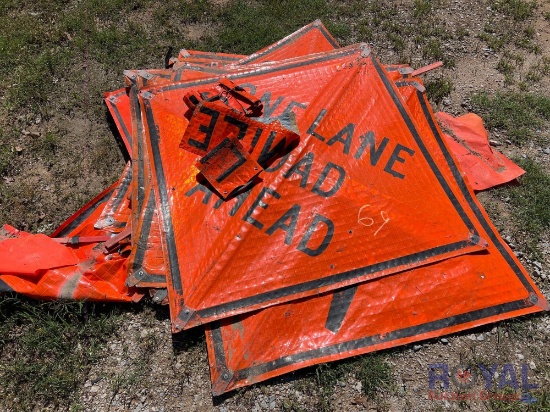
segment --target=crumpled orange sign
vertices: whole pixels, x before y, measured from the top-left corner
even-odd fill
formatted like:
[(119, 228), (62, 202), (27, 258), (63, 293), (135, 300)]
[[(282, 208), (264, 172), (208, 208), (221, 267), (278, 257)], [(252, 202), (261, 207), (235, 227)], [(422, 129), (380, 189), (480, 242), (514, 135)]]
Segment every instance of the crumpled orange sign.
[(465, 173), (469, 182), (476, 191), (480, 191), (512, 181), (526, 172), (499, 152), (490, 146), (487, 132), (483, 125), (483, 121), (477, 114), (469, 113), (455, 118), (449, 114), (442, 112), (435, 113), (437, 119), (448, 133), (443, 133), (453, 153), (457, 157), (460, 167)]
[[(34, 298), (49, 299), (57, 299), (62, 298), (84, 300), (117, 301), (131, 301), (134, 292), (125, 286), (127, 271), (126, 263), (127, 259), (124, 250), (117, 251), (109, 254), (104, 253), (103, 242), (92, 242), (88, 243), (76, 243), (69, 246), (60, 246), (71, 250), (77, 261), (73, 265), (53, 268), (38, 271), (36, 276), (22, 276), (0, 272), (0, 292), (14, 291)], [(96, 237), (103, 237), (119, 231), (120, 227), (109, 225), (96, 228), (97, 223), (105, 220), (100, 219), (106, 207), (124, 221), (117, 221), (125, 226), (129, 216), (124, 179), (124, 174), (128, 173), (129, 168), (126, 168), (120, 181), (113, 185), (83, 207), (59, 227), (50, 237), (57, 238), (68, 238), (72, 239)], [(23, 232), (15, 232), (11, 235), (25, 239), (32, 237)], [(0, 245), (11, 240), (0, 241)], [(116, 210), (111, 209), (116, 204)]]
[(0, 242), (0, 273), (35, 275), (38, 271), (62, 267), (75, 265), (78, 261), (71, 249), (42, 234), (6, 239)]

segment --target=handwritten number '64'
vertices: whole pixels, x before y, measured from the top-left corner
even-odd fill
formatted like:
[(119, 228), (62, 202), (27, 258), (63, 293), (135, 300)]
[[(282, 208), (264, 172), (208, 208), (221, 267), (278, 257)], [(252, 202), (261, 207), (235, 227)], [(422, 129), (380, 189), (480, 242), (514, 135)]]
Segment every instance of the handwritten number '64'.
[[(375, 222), (374, 218), (367, 216), (361, 217), (362, 213), (364, 209), (370, 207), (370, 204), (366, 204), (359, 209), (358, 218), (358, 223), (359, 223), (367, 227), (373, 226)], [(381, 229), (391, 220), (385, 211), (380, 211), (380, 215), (383, 221), (383, 222), (374, 233), (375, 237)]]

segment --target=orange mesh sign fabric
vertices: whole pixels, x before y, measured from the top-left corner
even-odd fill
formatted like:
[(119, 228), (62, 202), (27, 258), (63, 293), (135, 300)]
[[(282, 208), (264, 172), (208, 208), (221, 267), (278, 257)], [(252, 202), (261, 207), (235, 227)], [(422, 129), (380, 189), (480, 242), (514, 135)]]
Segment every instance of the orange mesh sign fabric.
[(443, 112), (437, 112), (436, 116), (438, 120), (448, 132), (443, 134), (447, 142), (456, 157), (470, 184), (476, 190), (481, 191), (513, 180), (525, 173), (525, 171), (489, 145), (488, 134), (483, 125), (482, 119), (472, 112), (456, 118)]
[[(300, 145), (285, 158), (268, 168), (262, 183), (231, 202), (219, 202), (197, 179), (197, 170), (192, 167), (198, 157), (177, 148), (188, 121), (178, 113), (184, 113), (183, 95), (197, 85), (190, 82), (140, 92), (150, 135), (150, 145), (163, 217), (163, 230), (166, 234), (165, 255), (169, 257), (172, 272), (169, 287), (175, 327), (185, 327), (337, 288), (483, 248), (483, 243), (464, 219), (460, 207), (449, 198), (444, 178), (419, 143), (416, 131), (411, 131), (387, 89), (389, 82), (378, 64), (362, 46), (338, 50), (319, 58), (308, 58), (288, 64), (280, 61), (275, 68), (229, 77), (237, 83), (254, 85), (254, 94), (289, 102), (268, 114), (272, 117), (281, 116), (290, 105), (294, 107), (301, 138)], [(414, 181), (422, 182), (414, 187), (418, 197), (411, 200), (411, 190), (403, 189)], [(412, 222), (417, 222), (429, 230), (419, 231)], [(359, 84), (372, 92), (362, 94)], [(298, 90), (291, 85), (296, 82), (304, 85)], [(209, 86), (204, 78), (198, 88)], [(273, 108), (264, 102), (264, 111)], [(236, 255), (237, 249), (250, 252)], [(269, 276), (263, 273), (269, 264)], [(377, 107), (385, 108), (378, 115)]]
[(255, 313), (208, 324), (206, 328), (211, 371), (213, 393), (217, 395), (227, 391), (314, 364), (344, 358), (447, 334), (500, 320), (548, 309), (548, 304), (507, 245), (499, 236), (472, 192), (466, 185), (443, 137), (435, 122), (425, 96), (408, 82), (403, 82), (399, 91), (406, 100), (409, 111), (434, 158), (440, 159), (440, 168), (451, 173), (450, 186), (480, 235), (490, 242), (485, 253), (465, 255), (315, 297), (274, 306)]
[[(105, 254), (101, 243), (80, 243), (70, 247), (77, 259), (75, 265), (39, 271), (34, 277), (24, 277), (8, 274), (0, 274), (0, 291), (15, 291), (31, 297), (46, 299), (66, 298), (84, 300), (115, 301), (130, 301), (134, 292), (125, 286), (127, 271), (124, 253)], [(123, 199), (124, 193), (116, 188), (122, 184), (123, 178), (119, 183), (115, 184), (85, 206), (63, 224), (53, 233), (51, 237), (69, 237), (74, 238), (92, 236), (99, 236), (113, 233), (108, 227), (99, 229), (94, 227), (100, 219), (105, 206), (113, 202), (118, 203), (119, 215), (129, 217), (129, 213), (122, 212), (129, 206)]]
[(67, 266), (75, 265), (78, 261), (70, 249), (62, 245), (45, 235), (38, 234), (22, 237), (5, 239), (0, 244), (0, 272), (5, 273), (35, 275), (37, 271)]

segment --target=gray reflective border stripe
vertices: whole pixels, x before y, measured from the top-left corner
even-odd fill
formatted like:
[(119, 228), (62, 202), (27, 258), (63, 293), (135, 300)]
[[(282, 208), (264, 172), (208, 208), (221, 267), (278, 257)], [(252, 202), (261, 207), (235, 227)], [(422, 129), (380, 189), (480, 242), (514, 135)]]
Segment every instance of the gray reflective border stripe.
[(377, 71), (379, 76), (383, 82), (395, 105), (399, 111), (415, 141), (436, 177), (441, 186), (463, 221), (467, 227), (474, 235), (479, 236), (473, 224), (448, 184), (421, 138), (412, 120), (408, 114), (390, 79), (385, 75), (384, 70), (371, 53), (370, 57)]
[(192, 51), (188, 51), (190, 54), (190, 58), (202, 58), (216, 60), (238, 61), (242, 59), (242, 57), (229, 56), (225, 55), (221, 55), (217, 53), (206, 53), (208, 52), (195, 53), (191, 54)]
[(119, 207), (125, 197), (132, 180), (132, 169), (131, 165), (127, 168), (127, 172), (123, 175), (121, 183), (119, 187), (115, 189), (114, 197), (115, 196), (112, 206), (111, 212), (115, 212)]
[[(127, 150), (132, 147), (132, 136), (129, 132), (124, 121), (116, 104), (106, 99), (106, 102), (111, 111), (115, 116), (121, 128), (125, 138), (128, 144), (128, 147), (125, 146)], [(114, 95), (111, 97), (119, 97), (126, 94), (122, 92)]]
[[(358, 47), (349, 47), (345, 48), (339, 49), (332, 51), (327, 55), (324, 55), (316, 57), (305, 56), (303, 60), (290, 62), (283, 66), (275, 67), (268, 66), (268, 67), (257, 69), (257, 75), (262, 75), (285, 70), (307, 66), (355, 54), (360, 54), (362, 50)], [(170, 84), (162, 86), (157, 89), (150, 89), (156, 93), (161, 93), (172, 90), (210, 84), (220, 81), (219, 78), (205, 78), (207, 79), (186, 81), (179, 83)], [(236, 74), (227, 73), (227, 78), (232, 79), (236, 79), (254, 76), (255, 74), (248, 71), (244, 71)]]
[[(219, 321), (216, 321), (211, 323), (211, 331), (213, 343), (213, 347), (216, 363), (220, 367), (226, 369), (227, 365), (225, 354), (221, 329), (223, 327)], [(234, 322), (239, 322), (238, 318), (234, 318)]]
[[(431, 257), (465, 248), (471, 244), (468, 240), (463, 240), (387, 261), (323, 278), (286, 287), (215, 306), (199, 310), (190, 309), (201, 318), (207, 318), (229, 312), (322, 287), (404, 265), (421, 262)], [(143, 102), (146, 113), (146, 118), (149, 128), (154, 167), (156, 172), (161, 208), (161, 217), (163, 221), (171, 275), (172, 285), (177, 294), (183, 295), (183, 287), (180, 274), (171, 215), (166, 184), (159, 145), (160, 138), (150, 103), (146, 98)], [(474, 236), (479, 237), (477, 231), (441, 173), (420, 137), (412, 121), (408, 115), (399, 97), (393, 88), (390, 80), (385, 76), (383, 69), (372, 55), (368, 55), (390, 95), (432, 171), (435, 175), (452, 204), (466, 226)], [(266, 74), (330, 60), (339, 57), (362, 52), (359, 47), (346, 49), (306, 61), (302, 61), (280, 67), (262, 71), (256, 75), (261, 76)], [(214, 83), (219, 79), (205, 79), (162, 87), (158, 92)], [(245, 73), (227, 77), (238, 78), (242, 77), (253, 78), (255, 74)], [(179, 315), (185, 316), (183, 312)]]
[[(116, 189), (116, 187), (111, 190), (107, 192), (93, 203), (80, 212), (69, 224), (58, 233), (57, 232), (56, 237), (66, 237), (71, 232), (75, 229), (95, 211), (102, 205), (106, 203)], [(70, 220), (74, 215), (69, 218)]]
[(154, 212), (156, 200), (153, 192), (149, 194), (149, 198), (145, 209), (142, 214), (142, 226), (140, 236), (139, 236), (137, 248), (133, 264), (134, 266), (133, 270), (138, 270), (142, 265), (152, 223), (152, 219)]
[(304, 28), (293, 35), (291, 34), (288, 38), (283, 41), (279, 43), (274, 45), (263, 52), (254, 55), (254, 57), (242, 59), (238, 64), (243, 65), (248, 64), (257, 60), (285, 46), (290, 43), (295, 41), (312, 30), (318, 29), (332, 46), (336, 49), (341, 46), (336, 42), (332, 36), (326, 29), (323, 25), (318, 25), (314, 22)]
[(325, 25), (321, 25), (320, 28), (321, 31), (326, 38), (329, 42), (334, 48), (340, 48), (340, 46), (339, 44), (328, 31), (324, 26)]
[[(152, 219), (156, 205), (156, 201), (154, 191), (151, 190), (147, 204), (142, 213), (142, 225), (138, 240), (137, 241), (136, 252), (132, 264), (132, 271), (134, 272), (142, 268), (146, 251), (152, 223)], [(156, 283), (166, 286), (166, 277), (163, 275), (148, 275), (147, 279), (140, 279), (137, 285), (144, 282), (151, 283)], [(151, 276), (155, 276), (155, 278), (150, 278)]]
[(139, 280), (139, 282), (135, 285), (138, 287), (143, 286), (140, 284), (145, 283), (149, 283), (159, 285), (166, 286), (166, 279), (164, 275), (152, 274), (147, 274)]
[(421, 263), (429, 258), (454, 251), (458, 251), (467, 247), (472, 244), (467, 241), (461, 241), (441, 246), (372, 265), (367, 266), (318, 279), (278, 289), (207, 308), (195, 311), (202, 318), (208, 318), (247, 307), (305, 292), (328, 286), (345, 281), (352, 280), (370, 274), (376, 273), (385, 270), (396, 268), (400, 266)]
[[(378, 335), (369, 336), (291, 355), (282, 357), (272, 361), (236, 371), (234, 374), (238, 380), (246, 379), (264, 374), (282, 367), (337, 354), (344, 353), (363, 348), (367, 348), (376, 344), (384, 343), (432, 332), (445, 328), (467, 323), (479, 320), (493, 316), (518, 310), (531, 306), (526, 300), (518, 300), (511, 302), (454, 316), (449, 317), (419, 325), (388, 332), (383, 339)], [(221, 334), (214, 334), (213, 332), (212, 336), (217, 338), (221, 337)], [(214, 343), (214, 345), (223, 345), (223, 341)]]
[(440, 148), (443, 153), (448, 164), (456, 180), (463, 195), (485, 231), (486, 231), (490, 238), (523, 285), (529, 293), (535, 293), (534, 289), (512, 257), (504, 245), (503, 241), (491, 226), (481, 211), (476, 202), (473, 198), (452, 156), (445, 145), (442, 137), (430, 114), (425, 95), (421, 93), (417, 90), (416, 92), (420, 101), (424, 114)]
[(133, 188), (137, 191), (137, 215), (140, 215), (142, 210), (145, 194), (145, 181), (144, 172), (143, 149), (143, 140), (141, 112), (138, 96), (138, 89), (136, 85), (132, 85), (130, 92), (130, 106), (132, 115), (137, 124), (136, 131), (136, 139), (137, 153), (132, 153), (132, 159), (136, 159), (138, 173), (137, 176), (137, 188)]
[(150, 140), (153, 158), (152, 160), (156, 173), (157, 183), (160, 205), (158, 209), (163, 225), (164, 236), (166, 240), (166, 246), (168, 254), (168, 262), (170, 270), (171, 285), (178, 295), (182, 295), (183, 291), (182, 283), (176, 246), (174, 237), (174, 233), (168, 195), (166, 185), (166, 181), (160, 151), (160, 137), (158, 133), (158, 129), (155, 123), (152, 109), (148, 100), (143, 99), (143, 104), (149, 129)]

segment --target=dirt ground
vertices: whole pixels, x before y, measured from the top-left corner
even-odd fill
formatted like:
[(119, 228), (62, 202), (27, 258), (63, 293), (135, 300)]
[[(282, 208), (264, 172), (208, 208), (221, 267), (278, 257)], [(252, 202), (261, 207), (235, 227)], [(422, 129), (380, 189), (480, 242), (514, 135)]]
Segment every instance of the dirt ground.
[[(319, 398), (323, 397), (314, 367), (212, 399), (205, 339), (201, 328), (172, 336), (167, 308), (145, 305), (122, 312), (118, 330), (105, 345), (99, 361), (92, 365), (71, 408), (77, 410), (120, 411), (315, 411), (320, 409)], [(55, 82), (55, 88), (67, 91), (55, 95), (50, 111), (43, 115), (22, 109), (19, 116), (4, 108), (0, 115), (4, 128), (12, 121), (19, 132), (12, 144), (19, 156), (14, 172), (3, 177), (0, 223), (10, 223), (22, 229), (48, 233), (64, 219), (118, 177), (125, 163), (124, 155), (118, 150), (113, 136), (116, 132), (105, 111), (97, 113), (89, 101), (100, 98), (100, 91), (116, 89), (122, 85), (122, 77), (115, 78), (92, 60), (83, 59), (79, 66), (70, 66), (68, 76)], [(351, 372), (340, 375), (328, 394), (328, 410), (356, 411), (517, 410), (550, 410), (548, 399), (538, 404), (489, 400), (455, 400), (429, 399), (429, 364), (447, 364), (451, 368), (481, 360), (496, 365), (501, 374), (503, 365), (511, 364), (519, 378), (523, 370), (544, 396), (550, 397), (550, 317), (545, 314), (517, 322), (506, 322), (383, 352), (384, 361), (391, 366), (393, 383), (387, 391), (371, 397), (365, 395), (361, 381)], [(550, 54), (550, 2), (542, 1), (528, 22), (534, 29), (533, 40), (540, 50), (510, 46), (495, 51), (481, 35), (493, 24), (497, 33), (504, 18), (491, 1), (450, 0), (438, 2), (430, 18), (454, 34), (442, 42), (444, 56), (452, 58), (452, 63), (426, 76), (426, 81), (443, 78), (452, 81), (452, 91), (439, 102), (436, 108), (458, 116), (472, 110), (471, 96), (481, 92), (515, 91), (527, 86), (528, 91), (550, 97), (550, 78), (547, 74), (525, 86), (522, 81), (532, 67)], [(538, 261), (524, 248), (524, 240), (518, 237), (505, 191), (493, 190), (478, 195), (504, 237), (511, 243), (535, 281), (546, 296), (550, 296), (550, 233), (543, 233)], [(498, 149), (511, 158), (530, 158), (550, 173), (550, 132), (541, 128), (536, 138), (523, 145), (512, 144), (504, 131), (492, 130), (489, 138), (498, 142)], [(371, 44), (377, 57), (386, 65), (406, 60), (415, 68), (431, 62), (409, 37), (400, 51), (377, 26), (371, 28), (375, 32)], [(185, 26), (186, 37), (179, 46), (186, 47), (185, 41), (197, 41), (217, 28), (202, 21)], [(522, 56), (521, 63), (516, 63), (512, 75), (514, 82), (510, 83), (499, 66), (507, 52)], [(399, 19), (408, 19), (415, 2), (402, 0), (394, 3)], [(50, 133), (62, 137), (54, 143), (55, 149), (32, 139)], [(351, 14), (334, 18), (338, 24), (354, 27), (358, 20)], [(137, 21), (153, 18), (147, 10), (139, 9), (128, 17)], [(345, 39), (346, 45), (363, 39), (355, 28)], [(161, 66), (161, 56), (142, 62), (143, 67)], [(56, 410), (59, 406), (39, 404), (33, 410)], [(471, 392), (483, 391), (483, 378), (478, 380)], [(468, 32), (463, 36), (455, 35), (459, 29)], [(4, 101), (7, 92), (0, 94)]]

